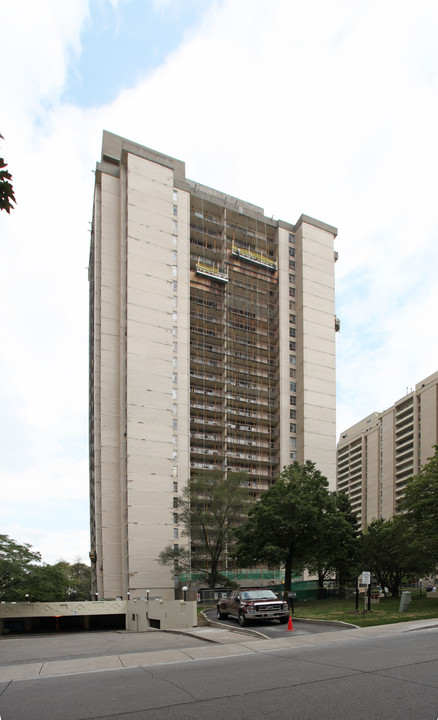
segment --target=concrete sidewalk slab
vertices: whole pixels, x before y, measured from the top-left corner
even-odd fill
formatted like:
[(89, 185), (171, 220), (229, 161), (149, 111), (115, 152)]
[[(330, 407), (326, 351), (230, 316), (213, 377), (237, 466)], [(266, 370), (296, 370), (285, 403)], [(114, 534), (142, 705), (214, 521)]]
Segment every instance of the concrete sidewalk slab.
[(79, 658), (70, 660), (54, 661), (44, 662), (39, 676), (50, 676), (81, 673), (88, 672), (92, 672), (96, 670), (121, 669), (123, 666), (118, 656), (104, 656), (93, 658)]
[(8, 682), (16, 680), (20, 680), (33, 679), (39, 676), (42, 668), (42, 662), (38, 663), (30, 663), (19, 665), (15, 665), (5, 666), (0, 668), (0, 682)]

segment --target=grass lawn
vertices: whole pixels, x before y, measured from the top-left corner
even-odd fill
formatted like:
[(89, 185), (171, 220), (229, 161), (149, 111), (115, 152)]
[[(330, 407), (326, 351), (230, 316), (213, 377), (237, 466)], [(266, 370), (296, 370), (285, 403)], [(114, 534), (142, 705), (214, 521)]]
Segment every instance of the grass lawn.
[(438, 599), (428, 599), (424, 596), (413, 595), (407, 612), (399, 613), (398, 610), (400, 602), (400, 598), (381, 598), (379, 604), (372, 604), (370, 612), (363, 613), (363, 598), (359, 598), (359, 611), (355, 610), (355, 599), (351, 598), (343, 600), (320, 600), (301, 602), (296, 602), (293, 616), (297, 618), (328, 620), (336, 620), (354, 624), (361, 627), (365, 627), (416, 620), (436, 618), (438, 623)]

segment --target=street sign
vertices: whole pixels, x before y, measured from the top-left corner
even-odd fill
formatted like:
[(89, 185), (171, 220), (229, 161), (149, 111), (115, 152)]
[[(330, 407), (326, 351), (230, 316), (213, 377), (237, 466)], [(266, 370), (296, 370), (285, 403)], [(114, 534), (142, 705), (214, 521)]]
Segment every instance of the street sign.
[(365, 572), (362, 572), (362, 585), (369, 585), (371, 581), (371, 573), (367, 571), (363, 571)]

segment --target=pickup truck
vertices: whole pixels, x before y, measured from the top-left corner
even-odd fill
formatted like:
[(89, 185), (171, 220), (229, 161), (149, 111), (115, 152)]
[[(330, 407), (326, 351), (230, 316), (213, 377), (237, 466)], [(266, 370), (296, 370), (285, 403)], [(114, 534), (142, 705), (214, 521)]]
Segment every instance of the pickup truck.
[(232, 591), (229, 597), (218, 600), (217, 607), (217, 618), (220, 620), (226, 619), (230, 616), (237, 618), (239, 624), (243, 627), (247, 625), (249, 621), (260, 620), (277, 620), (283, 624), (288, 622), (289, 613), (288, 604), (276, 596), (272, 590), (268, 589), (244, 589), (242, 588)]

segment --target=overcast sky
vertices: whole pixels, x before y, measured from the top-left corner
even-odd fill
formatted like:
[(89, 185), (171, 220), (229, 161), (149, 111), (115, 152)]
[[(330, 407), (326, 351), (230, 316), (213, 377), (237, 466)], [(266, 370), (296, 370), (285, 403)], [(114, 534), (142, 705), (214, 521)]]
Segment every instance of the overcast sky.
[(158, 0), (17, 0), (2, 4), (1, 151), (11, 170), (18, 204), (13, 213), (0, 215), (1, 328), (0, 359), (0, 531), (41, 551), (44, 561), (88, 559), (88, 254), (95, 163), (100, 157), (103, 128), (185, 161), (187, 177), (264, 207), (266, 214), (294, 223), (303, 212), (338, 228), (337, 313), (343, 324), (337, 338), (338, 434), (369, 413), (384, 410), (438, 368), (438, 42), (438, 3), (434, 0)]

